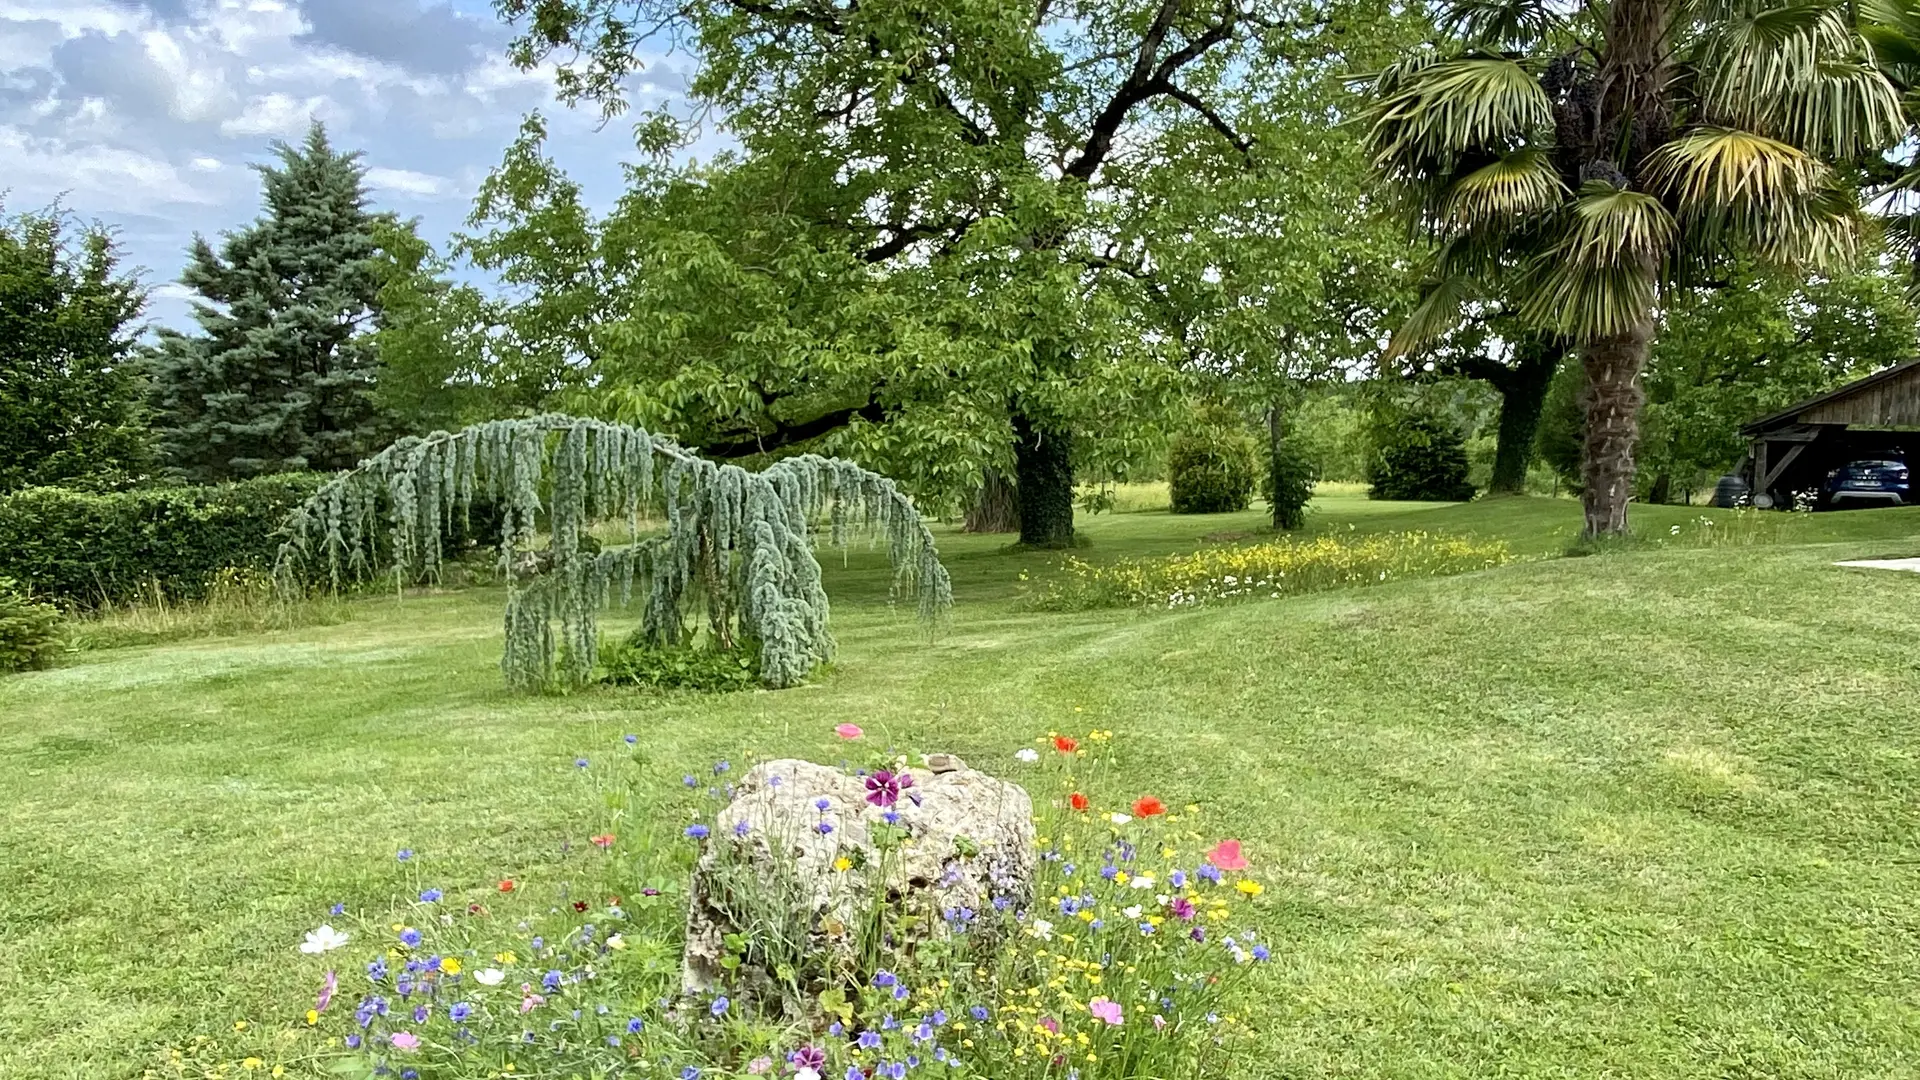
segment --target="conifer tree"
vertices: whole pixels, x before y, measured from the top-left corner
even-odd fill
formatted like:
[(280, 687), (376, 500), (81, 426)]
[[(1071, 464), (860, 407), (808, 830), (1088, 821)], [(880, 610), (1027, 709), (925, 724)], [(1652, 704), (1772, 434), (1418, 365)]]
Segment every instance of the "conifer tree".
[(300, 148), (276, 141), (277, 164), (260, 165), (265, 213), (250, 226), (224, 235), (219, 248), (196, 235), (181, 281), (205, 299), (194, 306), (200, 333), (189, 335), (164, 329), (149, 358), (159, 448), (167, 465), (191, 481), (208, 482), (297, 469), (335, 470), (350, 467), (383, 444), (386, 428), (372, 395), (379, 367), (370, 335), (380, 320), (377, 228), (398, 224), (391, 215), (369, 211), (358, 152), (335, 152), (317, 120)]
[(58, 209), (0, 220), (0, 491), (34, 483), (113, 488), (140, 478), (147, 466), (145, 435), (138, 422), (140, 390), (129, 360), (146, 293), (133, 275), (119, 271), (119, 255), (110, 234), (97, 225), (76, 231)]

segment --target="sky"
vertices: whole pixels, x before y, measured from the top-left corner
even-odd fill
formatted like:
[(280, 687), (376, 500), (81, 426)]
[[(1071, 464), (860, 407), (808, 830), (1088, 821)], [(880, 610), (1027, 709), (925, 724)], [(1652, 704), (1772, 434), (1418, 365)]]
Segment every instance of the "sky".
[[(360, 149), (375, 207), (419, 219), (422, 233), (440, 246), (465, 218), (473, 193), (531, 109), (551, 118), (550, 150), (600, 207), (618, 196), (621, 160), (632, 157), (630, 120), (601, 124), (597, 110), (571, 111), (553, 101), (549, 72), (519, 72), (503, 58), (510, 30), (479, 0), (0, 0), (0, 188), (8, 212), (38, 210), (57, 202), (83, 219), (97, 219), (116, 229), (128, 260), (154, 289), (149, 315), (157, 324), (189, 328), (188, 291), (176, 284), (190, 239), (244, 226), (259, 214), (258, 175), (247, 165), (271, 160), (273, 140), (300, 141), (313, 117), (325, 122), (336, 149)], [(691, 68), (683, 57), (650, 63), (631, 83), (637, 105), (678, 92)]]

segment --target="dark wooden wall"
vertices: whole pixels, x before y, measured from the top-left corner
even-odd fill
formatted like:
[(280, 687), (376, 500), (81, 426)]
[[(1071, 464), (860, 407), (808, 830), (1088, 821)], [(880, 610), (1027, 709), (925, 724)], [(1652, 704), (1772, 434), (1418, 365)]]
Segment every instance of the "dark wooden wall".
[(1870, 427), (1920, 426), (1920, 366), (1891, 378), (1811, 408), (1799, 414), (1796, 420), (1808, 424), (1841, 424)]

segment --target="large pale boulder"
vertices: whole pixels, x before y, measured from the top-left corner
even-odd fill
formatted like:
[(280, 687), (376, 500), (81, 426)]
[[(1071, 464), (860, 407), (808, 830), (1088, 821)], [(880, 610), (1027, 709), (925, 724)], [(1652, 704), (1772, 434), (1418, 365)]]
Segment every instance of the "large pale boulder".
[(917, 943), (973, 926), (968, 918), (997, 904), (1026, 904), (1036, 857), (1031, 800), (1020, 786), (971, 769), (953, 755), (937, 754), (898, 774), (891, 806), (869, 800), (871, 778), (797, 759), (772, 760), (750, 769), (717, 817), (692, 876), (682, 983), (688, 993), (705, 994), (724, 986), (733, 997), (759, 998), (772, 1007), (794, 1009), (828, 974), (871, 975), (857, 970), (859, 955), (897, 956)]

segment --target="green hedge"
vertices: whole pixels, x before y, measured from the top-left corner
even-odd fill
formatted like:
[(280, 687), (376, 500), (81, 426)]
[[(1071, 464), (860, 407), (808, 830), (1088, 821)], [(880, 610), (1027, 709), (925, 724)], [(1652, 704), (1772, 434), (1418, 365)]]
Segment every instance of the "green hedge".
[(286, 515), (326, 479), (315, 473), (287, 473), (218, 486), (145, 489), (101, 495), (61, 488), (31, 488), (0, 496), (0, 577), (12, 577), (35, 597), (80, 609), (150, 597), (156, 583), (169, 599), (194, 600), (203, 597), (213, 576), (227, 567), (266, 569), (272, 564)]

